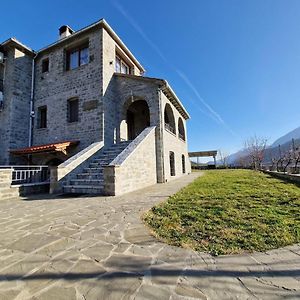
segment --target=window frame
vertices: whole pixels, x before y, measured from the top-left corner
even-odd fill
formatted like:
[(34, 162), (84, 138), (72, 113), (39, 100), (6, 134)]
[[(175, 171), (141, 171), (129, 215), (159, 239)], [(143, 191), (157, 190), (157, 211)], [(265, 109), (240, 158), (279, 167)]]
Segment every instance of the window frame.
[[(89, 44), (87, 41), (79, 46), (71, 48), (66, 50), (66, 71), (69, 71), (74, 70), (82, 66), (89, 64), (90, 60)], [(72, 68), (71, 65), (71, 58), (72, 54), (74, 54), (77, 53), (77, 59), (76, 66)], [(81, 53), (86, 50), (87, 50), (87, 61), (86, 63), (82, 63), (81, 60)]]
[[(67, 122), (70, 123), (75, 123), (79, 122), (79, 98), (75, 97), (67, 100)], [(72, 107), (75, 103), (76, 105), (76, 115), (74, 119), (74, 113), (71, 114), (73, 108)]]
[[(132, 71), (132, 68), (129, 63), (124, 60), (121, 56), (116, 53), (115, 58), (115, 72), (119, 74), (125, 74), (130, 75)], [(126, 73), (122, 72), (122, 69), (123, 65), (126, 69), (127, 67), (128, 73)], [(117, 68), (117, 60), (119, 63), (119, 71)]]
[(42, 106), (38, 107), (38, 121), (37, 125), (38, 129), (43, 129), (47, 128), (47, 118), (48, 120), (47, 116), (48, 114), (47, 110), (47, 106), (45, 105), (46, 106)]
[[(50, 63), (49, 62), (49, 58), (46, 58), (42, 60), (42, 65), (41, 70), (42, 68), (42, 73), (46, 73), (49, 72)], [(45, 68), (46, 66), (46, 70)]]
[(183, 153), (181, 157), (182, 161), (182, 173), (185, 174), (186, 172), (186, 165), (185, 156)]
[(176, 166), (175, 153), (172, 151), (169, 152), (169, 156), (170, 172), (170, 176), (172, 177), (176, 176)]

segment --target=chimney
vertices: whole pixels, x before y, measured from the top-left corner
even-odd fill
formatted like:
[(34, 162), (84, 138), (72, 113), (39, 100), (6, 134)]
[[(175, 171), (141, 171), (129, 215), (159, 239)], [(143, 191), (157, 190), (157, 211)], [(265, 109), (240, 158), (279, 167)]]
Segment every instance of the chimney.
[(62, 39), (69, 36), (75, 32), (67, 25), (64, 25), (60, 27), (59, 30), (59, 39)]

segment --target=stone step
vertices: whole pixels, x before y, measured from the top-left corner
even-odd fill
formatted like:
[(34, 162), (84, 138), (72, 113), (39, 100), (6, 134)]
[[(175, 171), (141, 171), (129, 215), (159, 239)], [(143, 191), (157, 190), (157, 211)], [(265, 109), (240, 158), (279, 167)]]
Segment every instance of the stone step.
[(99, 174), (103, 172), (103, 168), (99, 167), (94, 167), (90, 168), (84, 168), (84, 172), (82, 173), (90, 173), (88, 174), (93, 173)]
[(89, 194), (102, 194), (103, 190), (102, 187), (86, 185), (67, 185), (62, 189), (64, 189), (64, 193)]
[(90, 163), (89, 168), (98, 168), (96, 167), (100, 168), (104, 166), (109, 164), (111, 161), (110, 159), (109, 161), (95, 162)]
[(70, 185), (74, 185), (79, 186), (77, 185), (82, 185), (86, 186), (86, 185), (90, 186), (90, 185), (94, 186), (98, 186), (102, 187), (103, 185), (103, 179), (75, 179), (70, 181)]
[(98, 180), (96, 179), (100, 180), (103, 179), (103, 175), (101, 171), (100, 173), (85, 173), (77, 174), (77, 178), (79, 179), (94, 180)]

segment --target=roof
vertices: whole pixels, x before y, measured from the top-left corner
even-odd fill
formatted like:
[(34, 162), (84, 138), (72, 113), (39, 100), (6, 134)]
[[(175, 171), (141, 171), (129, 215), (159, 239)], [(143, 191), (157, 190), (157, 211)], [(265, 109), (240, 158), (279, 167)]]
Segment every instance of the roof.
[(130, 78), (145, 81), (149, 81), (158, 84), (163, 92), (170, 101), (176, 108), (186, 120), (191, 118), (190, 117), (190, 116), (186, 109), (185, 109), (183, 105), (176, 94), (167, 81), (163, 79), (147, 77), (134, 75), (130, 74), (126, 74), (114, 73), (114, 76), (119, 77)]
[(63, 142), (62, 142), (47, 144), (29, 147), (20, 149), (10, 150), (10, 153), (17, 155), (32, 154), (36, 153), (53, 152), (63, 152), (65, 153), (68, 147), (77, 145), (80, 142), (78, 141), (65, 141)]
[(122, 41), (119, 37), (110, 26), (104, 19), (100, 19), (99, 21), (95, 22), (88, 26), (76, 31), (72, 34), (53, 43), (41, 49), (37, 52), (37, 55), (52, 48), (62, 44), (73, 39), (78, 36), (87, 32), (92, 29), (96, 28), (97, 27), (104, 28), (126, 54), (137, 66), (142, 73), (146, 72), (144, 68), (127, 47)]
[(191, 152), (187, 153), (189, 154), (189, 157), (201, 157), (216, 156), (218, 151), (216, 150), (211, 150), (209, 151), (205, 151)]
[(0, 47), (4, 47), (7, 46), (12, 45), (30, 54), (34, 56), (35, 55), (35, 51), (30, 48), (19, 41), (15, 38), (14, 37), (10, 38), (0, 44)]

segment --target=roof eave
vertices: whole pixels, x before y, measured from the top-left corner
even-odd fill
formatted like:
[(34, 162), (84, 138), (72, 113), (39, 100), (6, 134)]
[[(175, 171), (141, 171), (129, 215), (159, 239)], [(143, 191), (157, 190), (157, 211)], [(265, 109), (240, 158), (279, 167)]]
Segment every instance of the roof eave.
[(166, 94), (167, 98), (169, 94), (175, 101), (176, 102), (172, 104), (182, 113), (182, 114), (186, 120), (191, 118), (190, 117), (190, 116), (186, 109), (184, 107), (180, 100), (174, 91), (166, 80), (164, 80), (165, 84), (163, 88), (162, 89), (165, 94)]
[(37, 55), (36, 54), (35, 51), (30, 48), (16, 39), (17, 38), (11, 37), (13, 38), (10, 38), (0, 44), (0, 47), (5, 47), (11, 45), (9, 44), (13, 44), (16, 47), (20, 48), (33, 56)]

